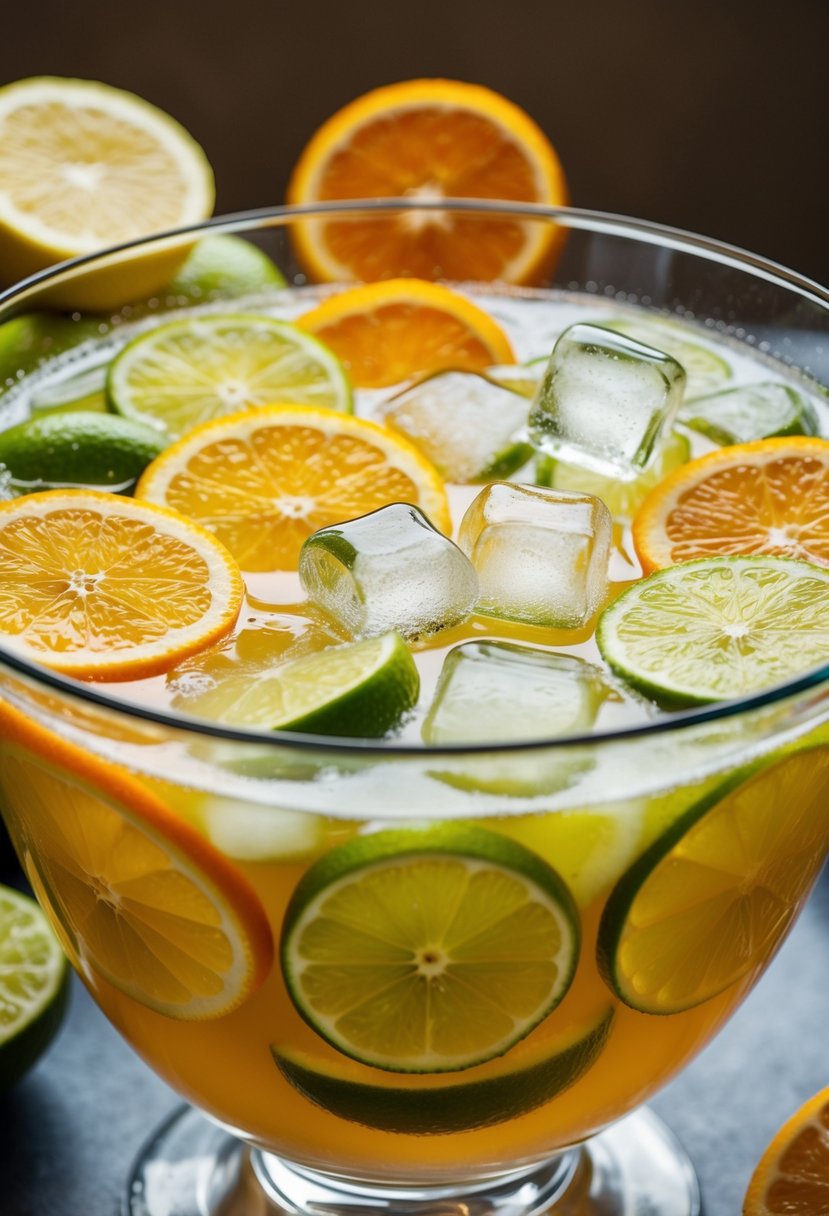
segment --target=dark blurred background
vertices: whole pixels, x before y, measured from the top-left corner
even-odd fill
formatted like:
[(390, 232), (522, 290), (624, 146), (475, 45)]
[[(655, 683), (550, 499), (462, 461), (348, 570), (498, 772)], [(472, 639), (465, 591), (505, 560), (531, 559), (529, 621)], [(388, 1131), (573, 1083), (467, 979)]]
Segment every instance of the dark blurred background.
[(670, 223), (740, 245), (829, 282), (829, 242), (826, 238), (829, 107), (826, 88), (829, 0), (682, 2), (669, 0), (418, 0), (406, 5), (384, 0), (151, 0), (130, 4), (99, 0), (37, 0), (32, 4), (5, 2), (0, 44), (0, 83), (39, 73), (95, 78), (136, 91), (174, 114), (203, 144), (216, 170), (220, 212), (281, 202), (289, 172), (308, 136), (330, 112), (370, 87), (413, 76), (441, 75), (479, 82), (503, 92), (530, 112), (556, 144), (568, 174), (574, 204)]

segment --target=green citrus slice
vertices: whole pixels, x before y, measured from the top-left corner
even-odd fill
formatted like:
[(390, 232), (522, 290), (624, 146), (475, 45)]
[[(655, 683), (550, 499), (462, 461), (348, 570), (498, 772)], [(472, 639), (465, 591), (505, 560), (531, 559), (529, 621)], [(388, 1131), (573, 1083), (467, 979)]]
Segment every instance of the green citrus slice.
[(771, 382), (744, 385), (694, 399), (680, 411), (680, 416), (687, 426), (705, 435), (719, 445), (735, 445), (778, 436), (801, 435), (816, 435), (819, 430), (817, 417), (813, 406), (797, 391), (784, 384)]
[(601, 655), (621, 678), (664, 705), (673, 706), (701, 704), (737, 697), (768, 687), (826, 661), (829, 656), (829, 569), (795, 559), (764, 556), (724, 556), (695, 560), (660, 569), (623, 592), (600, 616), (596, 636)]
[(526, 1054), (520, 1064), (499, 1063), (484, 1077), (430, 1081), (429, 1087), (409, 1088), (389, 1079), (364, 1080), (358, 1065), (322, 1063), (309, 1054), (278, 1044), (271, 1048), (276, 1065), (288, 1082), (313, 1103), (339, 1117), (383, 1131), (417, 1135), (461, 1132), (482, 1128), (522, 1116), (552, 1100), (579, 1080), (596, 1061), (607, 1041), (613, 1023), (613, 1010), (607, 1009), (590, 1024), (580, 1026)]
[(320, 341), (289, 323), (266, 316), (242, 314), (211, 314), (172, 321), (144, 333), (127, 344), (111, 365), (107, 382), (108, 397), (115, 411), (165, 431), (170, 438), (177, 438), (196, 426), (221, 416), (274, 403), (324, 407), (349, 413), (352, 407), (351, 386), (341, 363)]
[(68, 991), (68, 969), (66, 959), (43, 913), (33, 900), (7, 887), (0, 887), (0, 1092), (23, 1076), (47, 1047), (62, 1022)]
[(571, 985), (579, 950), (579, 920), (574, 901), (556, 871), (530, 850), (500, 834), (457, 823), (419, 829), (390, 830), (354, 839), (331, 852), (307, 872), (296, 889), (286, 912), (281, 951), (286, 986), (300, 1014), (320, 1035), (346, 1055), (388, 1071), (433, 1073), (466, 1069), (510, 1050), (557, 1006)]
[(791, 925), (801, 902), (819, 873), (829, 839), (826, 798), (829, 787), (829, 747), (795, 753), (771, 767), (756, 768), (747, 778), (745, 769), (699, 801), (671, 825), (626, 872), (611, 893), (602, 916), (598, 938), (599, 967), (611, 988), (628, 1006), (650, 1014), (672, 1014), (694, 1007), (765, 966)]
[(688, 399), (715, 391), (731, 378), (732, 370), (728, 362), (707, 347), (687, 340), (687, 331), (668, 320), (655, 317), (641, 318), (625, 318), (597, 319), (594, 323), (603, 327), (612, 329), (669, 355), (680, 362), (686, 373), (685, 397)]

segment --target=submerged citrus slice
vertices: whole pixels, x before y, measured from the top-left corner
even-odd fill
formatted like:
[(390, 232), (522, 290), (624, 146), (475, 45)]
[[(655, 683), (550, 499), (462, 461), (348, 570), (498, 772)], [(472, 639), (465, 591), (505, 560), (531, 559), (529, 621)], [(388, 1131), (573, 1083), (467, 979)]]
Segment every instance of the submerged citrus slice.
[(829, 748), (819, 748), (789, 756), (771, 767), (762, 766), (746, 779), (745, 770), (706, 796), (676, 819), (619, 880), (604, 908), (598, 938), (599, 965), (608, 983), (628, 1006), (652, 1014), (675, 1014), (708, 1000), (738, 980), (763, 969), (789, 929), (822, 864), (829, 835), (825, 806), (829, 783)]
[(816, 435), (820, 429), (813, 405), (791, 386), (770, 381), (742, 385), (693, 399), (680, 409), (679, 417), (688, 427), (705, 435), (719, 445), (735, 445), (772, 437), (796, 435)]
[(388, 1071), (433, 1073), (465, 1069), (508, 1051), (557, 1006), (571, 985), (578, 956), (580, 931), (577, 909), (564, 883), (546, 862), (517, 842), (481, 828), (447, 824), (425, 829), (389, 830), (355, 839), (329, 853), (303, 876), (286, 911), (281, 945), (283, 976), (300, 1015), (324, 1038), (346, 1055)]
[(330, 411), (288, 406), (274, 406), (205, 423), (166, 450), (144, 473), (135, 492), (139, 498), (171, 506), (212, 529), (236, 557), (243, 569), (253, 572), (296, 569), (301, 543), (316, 529), (356, 517), (398, 500), (420, 506), (441, 531), (451, 530), (448, 504), (439, 474), (413, 445), (370, 422)]
[(127, 345), (112, 363), (107, 380), (107, 392), (113, 408), (133, 420), (151, 425), (175, 438), (216, 417), (279, 401), (351, 411), (351, 390), (340, 361), (327, 348), (294, 325), (265, 316), (241, 314), (209, 315), (176, 320), (143, 333)]
[(36, 1061), (49, 1044), (60, 1026), (66, 1007), (68, 991), (68, 969), (65, 957), (43, 913), (34, 901), (7, 887), (0, 887), (0, 1072), (0, 1091), (14, 1084)]
[(751, 1179), (743, 1205), (742, 1216), (829, 1216), (829, 1086), (812, 1097), (784, 1124), (767, 1147)]
[(23, 861), (35, 890), (59, 926), (71, 957), (93, 982), (96, 974), (157, 1012), (183, 1020), (221, 1017), (246, 999), (267, 975), (273, 955), (269, 925), (256, 895), (233, 865), (128, 773), (55, 736), (0, 702), (0, 791), (23, 849)]
[[(97, 82), (44, 77), (23, 80), (0, 89), (0, 266), (8, 283), (57, 261), (204, 219), (211, 213), (214, 195), (213, 175), (203, 151), (181, 126), (166, 114), (134, 95)], [(181, 245), (171, 266), (158, 265), (159, 284), (164, 281), (187, 250)], [(124, 299), (135, 298), (149, 284), (136, 282), (134, 291), (123, 281), (120, 286)], [(87, 307), (107, 307), (109, 300), (85, 299)], [(129, 265), (121, 274), (129, 278)]]
[(595, 636), (603, 657), (620, 677), (661, 703), (675, 706), (701, 704), (742, 696), (773, 685), (829, 660), (829, 570), (805, 562), (773, 557), (728, 557), (702, 559), (659, 570), (628, 588), (601, 615)]
[[(290, 180), (287, 198), (292, 203), (383, 197), (404, 197), (436, 203), (449, 198), (495, 199), (556, 205), (567, 203), (567, 189), (561, 164), (546, 136), (522, 109), (488, 88), (450, 80), (418, 79), (385, 86), (356, 99), (325, 122), (306, 146)], [(319, 279), (337, 281), (354, 278), (369, 281), (403, 274), (432, 279), (532, 282), (541, 274), (561, 243), (563, 231), (546, 222), (523, 221), (497, 213), (483, 216), (438, 210), (389, 216), (356, 215), (353, 219), (307, 221), (293, 225), (294, 241), (303, 264)]]
[(829, 566), (829, 440), (797, 436), (761, 440), (712, 452), (679, 468), (651, 491), (634, 520), (633, 540), (645, 573), (660, 567), (716, 554), (773, 554), (803, 559)]
[(81, 678), (103, 680), (133, 679), (162, 672), (228, 633), (238, 617), (243, 595), (243, 581), (232, 557), (213, 535), (171, 511), (103, 492), (87, 490), (53, 490), (0, 503), (0, 633), (13, 649), (27, 658)]
[(344, 362), (356, 387), (373, 388), (394, 385), (414, 376), (449, 369), (479, 371), (494, 363), (508, 363), (515, 360), (507, 335), (492, 317), (464, 296), (440, 284), (414, 279), (394, 279), (352, 288), (332, 296), (298, 319), (298, 324), (326, 343)]
[(327, 1112), (382, 1131), (416, 1135), (443, 1134), (473, 1130), (520, 1117), (552, 1100), (579, 1080), (600, 1056), (612, 1028), (613, 1012), (609, 1009), (591, 1023), (580, 1025), (523, 1055), (521, 1061), (505, 1061), (487, 1069), (487, 1076), (429, 1080), (428, 1086), (414, 1086), (409, 1078), (406, 1087), (380, 1076), (367, 1081), (364, 1067), (343, 1062), (323, 1062), (289, 1046), (274, 1046), (271, 1050), (279, 1071), (301, 1094)]

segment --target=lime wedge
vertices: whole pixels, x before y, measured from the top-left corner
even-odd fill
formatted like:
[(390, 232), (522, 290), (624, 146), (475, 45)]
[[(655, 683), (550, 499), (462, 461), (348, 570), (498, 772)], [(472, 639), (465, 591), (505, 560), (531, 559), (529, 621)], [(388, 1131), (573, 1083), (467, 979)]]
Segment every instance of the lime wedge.
[(171, 321), (137, 337), (127, 344), (110, 366), (106, 389), (114, 411), (165, 431), (170, 438), (178, 437), (200, 424), (223, 415), (276, 403), (323, 407), (350, 413), (353, 402), (350, 385), (340, 361), (318, 340), (289, 323), (264, 316), (242, 314), (208, 315)]
[(685, 400), (717, 390), (732, 377), (732, 369), (726, 360), (705, 346), (688, 340), (687, 330), (670, 321), (652, 317), (642, 318), (617, 318), (595, 320), (595, 324), (614, 330), (672, 356), (681, 364), (686, 373)]
[(193, 248), (182, 266), (164, 291), (165, 295), (186, 297), (189, 302), (236, 297), (270, 289), (278, 289), (286, 286), (285, 278), (269, 257), (249, 241), (230, 234), (218, 234), (202, 238)]
[(0, 465), (5, 466), (13, 480), (31, 489), (47, 486), (87, 486), (117, 489), (127, 487), (138, 478), (145, 468), (163, 449), (164, 443), (158, 432), (129, 419), (99, 412), (79, 411), (70, 413), (50, 414), (30, 419), (0, 433)]
[(590, 493), (602, 499), (616, 521), (627, 522), (631, 520), (649, 491), (670, 472), (690, 460), (691, 450), (689, 440), (679, 432), (673, 431), (665, 439), (646, 470), (632, 481), (625, 482), (558, 460), (546, 454), (538, 454), (536, 461), (536, 484), (575, 492)]
[(0, 1091), (11, 1086), (29, 1070), (47, 1047), (59, 1028), (66, 1008), (69, 986), (69, 974), (66, 959), (43, 913), (34, 901), (7, 887), (0, 887)]
[(818, 421), (813, 406), (799, 393), (791, 387), (776, 382), (764, 382), (737, 387), (694, 399), (680, 411), (680, 416), (687, 426), (705, 435), (714, 442), (723, 445), (732, 445), (776, 436), (799, 435), (814, 435), (818, 433)]
[(455, 823), (420, 829), (389, 830), (355, 839), (330, 852), (303, 876), (285, 913), (281, 952), (285, 984), (300, 1014), (322, 1037), (346, 1055), (381, 1069), (397, 1072), (434, 1073), (466, 1069), (507, 1052), (557, 1006), (570, 987), (578, 958), (580, 930), (576, 905), (556, 871), (530, 850), (498, 833)]
[(596, 636), (601, 655), (618, 675), (646, 695), (669, 707), (700, 704), (737, 697), (774, 685), (829, 659), (829, 569), (791, 558), (726, 556), (693, 560), (659, 570), (627, 589), (605, 610), (599, 620)]
[(552, 1100), (579, 1080), (595, 1062), (607, 1042), (614, 1017), (610, 1008), (588, 1024), (580, 1026), (524, 1055), (521, 1063), (499, 1064), (484, 1077), (432, 1081), (428, 1088), (404, 1088), (401, 1083), (381, 1078), (367, 1082), (357, 1065), (321, 1063), (311, 1055), (286, 1046), (273, 1046), (271, 1050), (279, 1071), (304, 1097), (333, 1115), (386, 1132), (421, 1135), (471, 1131), (522, 1116)]
[(829, 747), (793, 754), (771, 767), (762, 765), (732, 777), (689, 809), (666, 830), (627, 871), (611, 893), (602, 916), (598, 939), (599, 969), (614, 992), (630, 1007), (651, 1014), (674, 1014), (700, 1004), (751, 973), (760, 973), (785, 935), (821, 867), (829, 837), (825, 805), (829, 767)]
[(206, 681), (181, 679), (181, 672), (171, 672), (175, 708), (194, 715), (218, 719), (226, 725), (358, 737), (379, 737), (385, 735), (416, 702), (419, 689), (419, 677), (413, 657), (400, 636), (392, 632), (369, 640), (328, 647), (323, 651), (286, 661), (261, 655), (235, 662), (227, 655), (223, 664), (217, 663)]

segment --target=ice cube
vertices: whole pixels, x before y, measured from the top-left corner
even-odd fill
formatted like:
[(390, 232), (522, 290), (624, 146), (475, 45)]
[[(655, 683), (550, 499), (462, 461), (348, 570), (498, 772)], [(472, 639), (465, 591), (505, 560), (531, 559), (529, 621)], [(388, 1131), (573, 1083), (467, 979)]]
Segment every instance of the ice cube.
[(493, 743), (536, 738), (552, 738), (588, 732), (592, 728), (603, 700), (612, 693), (599, 668), (579, 657), (499, 641), (467, 642), (452, 649), (444, 661), (432, 705), (421, 729), (425, 742), (433, 744), (464, 743)]
[(556, 343), (530, 413), (530, 437), (536, 445), (549, 454), (592, 471), (626, 480), (633, 480), (645, 469), (663, 432), (670, 428), (681, 404), (686, 377), (682, 365), (669, 355), (617, 332), (592, 324), (578, 323), (565, 330)]
[(484, 489), (473, 502), (462, 520), (458, 544), (471, 559), (481, 584), (477, 610), (483, 614), (555, 628), (577, 628), (586, 624), (596, 612), (606, 592), (612, 529), (611, 515), (602, 501), (593, 495), (497, 481)]
[(529, 409), (527, 395), (503, 384), (486, 375), (468, 371), (443, 371), (427, 377), (391, 398), (381, 410), (384, 421), (411, 439), (429, 458), (447, 480), (462, 483), (481, 481), (508, 475), (530, 459), (534, 450), (521, 433), (526, 426)]
[(451, 540), (439, 532), (416, 507), (398, 502), (354, 520), (320, 529), (303, 543), (299, 565), (300, 579), (309, 599), (340, 624), (351, 637), (364, 638), (395, 630), (409, 638), (425, 636), (465, 620), (473, 609), (478, 593), (478, 580), (471, 562)]

